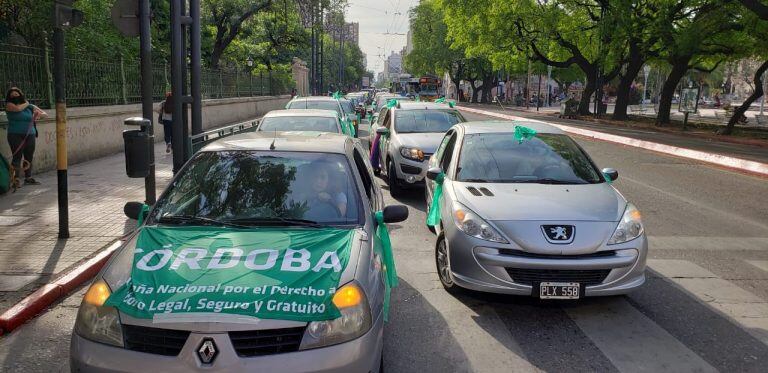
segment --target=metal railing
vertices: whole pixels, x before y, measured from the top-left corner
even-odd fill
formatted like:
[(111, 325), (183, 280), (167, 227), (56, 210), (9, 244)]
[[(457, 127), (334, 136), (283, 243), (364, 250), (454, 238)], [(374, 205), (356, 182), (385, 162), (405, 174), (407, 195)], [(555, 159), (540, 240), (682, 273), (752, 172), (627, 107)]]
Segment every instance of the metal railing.
[(216, 130), (207, 131), (190, 137), (190, 144), (193, 154), (200, 150), (206, 145), (214, 141), (224, 137), (236, 134), (255, 131), (258, 124), (258, 119), (239, 123), (215, 129)]
[[(140, 92), (140, 74), (139, 61), (120, 58), (118, 61), (100, 61), (78, 58), (67, 58), (65, 69), (67, 80), (66, 89), (67, 107), (113, 105), (139, 103), (141, 99)], [(30, 102), (44, 108), (53, 107), (52, 51), (47, 48), (37, 48), (0, 44), (0, 86), (2, 90), (0, 97), (0, 111), (5, 107), (4, 96), (5, 90), (13, 86), (21, 88)], [(291, 80), (287, 73), (271, 72), (252, 73), (244, 70), (204, 69), (202, 71), (201, 92), (204, 99), (260, 96), (285, 94), (291, 91), (288, 84)], [(153, 100), (158, 101), (163, 100), (165, 91), (170, 91), (170, 63), (155, 63), (153, 67)]]

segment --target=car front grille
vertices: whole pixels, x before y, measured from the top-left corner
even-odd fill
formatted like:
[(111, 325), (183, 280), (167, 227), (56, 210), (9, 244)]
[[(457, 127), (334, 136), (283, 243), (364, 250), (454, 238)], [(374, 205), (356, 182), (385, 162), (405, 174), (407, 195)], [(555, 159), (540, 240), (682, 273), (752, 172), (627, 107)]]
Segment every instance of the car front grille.
[(188, 331), (155, 328), (131, 325), (122, 325), (124, 340), (126, 349), (141, 352), (167, 356), (177, 356), (185, 344), (190, 332)]
[(403, 173), (410, 174), (420, 174), (421, 172), (421, 168), (401, 163), (400, 166)]
[(602, 283), (611, 271), (610, 269), (588, 270), (558, 270), (538, 269), (506, 268), (507, 272), (514, 282), (527, 285), (531, 285), (542, 282), (575, 282), (587, 285), (596, 285)]
[(239, 357), (251, 357), (276, 354), (292, 352), (298, 351), (306, 327), (298, 327), (296, 328), (290, 328), (266, 330), (233, 331), (228, 333), (232, 344)]
[(540, 259), (579, 259), (602, 258), (615, 256), (615, 251), (611, 250), (594, 252), (595, 253), (570, 255), (556, 254), (541, 254), (528, 252), (519, 250), (507, 249), (499, 249), (499, 254), (520, 257)]

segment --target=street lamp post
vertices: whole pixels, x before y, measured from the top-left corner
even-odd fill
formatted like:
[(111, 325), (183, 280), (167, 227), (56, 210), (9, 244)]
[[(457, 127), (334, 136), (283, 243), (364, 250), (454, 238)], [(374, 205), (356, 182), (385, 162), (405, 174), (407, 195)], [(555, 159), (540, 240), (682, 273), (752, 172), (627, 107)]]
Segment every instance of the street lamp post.
[(551, 90), (550, 83), (551, 80), (552, 66), (550, 65), (547, 66), (548, 70), (547, 83), (547, 88), (546, 105), (547, 107), (551, 106), (550, 98), (551, 94)]
[(646, 96), (646, 95), (648, 76), (650, 72), (650, 66), (646, 64), (643, 68), (644, 76), (644, 78), (643, 93), (641, 101), (641, 109), (644, 108), (644, 103)]
[(249, 67), (248, 71), (249, 77), (249, 93), (252, 97), (253, 95), (253, 91), (252, 76), (253, 78), (252, 68), (254, 64), (254, 61), (250, 55), (249, 55), (246, 61), (246, 65)]

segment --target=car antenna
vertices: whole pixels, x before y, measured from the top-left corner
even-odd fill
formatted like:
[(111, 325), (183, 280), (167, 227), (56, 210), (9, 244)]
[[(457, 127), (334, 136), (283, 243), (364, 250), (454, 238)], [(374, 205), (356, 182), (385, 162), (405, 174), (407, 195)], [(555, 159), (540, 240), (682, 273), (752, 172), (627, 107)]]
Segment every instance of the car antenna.
[(275, 145), (277, 129), (274, 130), (274, 135), (272, 143), (270, 145), (270, 150), (275, 150)]

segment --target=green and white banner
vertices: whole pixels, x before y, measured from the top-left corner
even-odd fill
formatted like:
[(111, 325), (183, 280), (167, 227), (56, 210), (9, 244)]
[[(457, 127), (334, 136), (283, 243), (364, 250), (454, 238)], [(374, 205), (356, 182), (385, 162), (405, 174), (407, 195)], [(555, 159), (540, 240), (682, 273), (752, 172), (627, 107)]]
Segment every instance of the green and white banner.
[(199, 227), (143, 227), (138, 236), (130, 279), (109, 297), (106, 304), (136, 318), (152, 318), (159, 314), (204, 313), (216, 313), (233, 314), (260, 318), (305, 321), (327, 320), (339, 317), (340, 313), (332, 301), (342, 273), (348, 264), (354, 230), (329, 228), (315, 229), (276, 227), (246, 229)]

